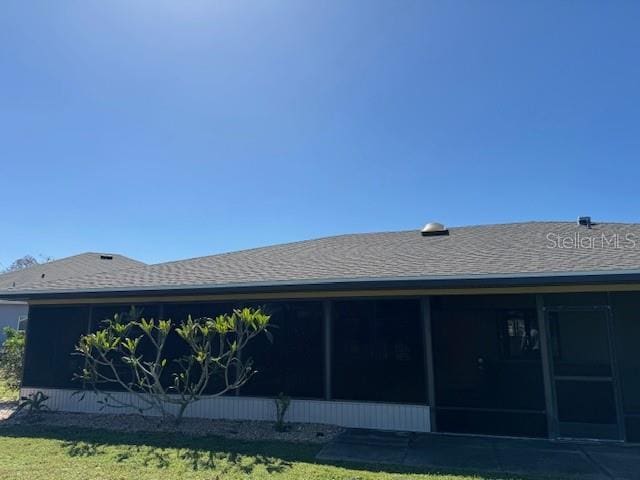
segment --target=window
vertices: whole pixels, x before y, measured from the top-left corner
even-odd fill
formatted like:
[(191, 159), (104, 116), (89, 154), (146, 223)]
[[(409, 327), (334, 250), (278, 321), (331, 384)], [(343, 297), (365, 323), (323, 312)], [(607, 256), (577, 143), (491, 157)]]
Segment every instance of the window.
[(28, 318), (28, 315), (21, 315), (18, 317), (17, 326), (17, 330), (20, 331), (26, 331)]
[(540, 356), (540, 339), (535, 312), (523, 310), (507, 310), (498, 312), (498, 325), (502, 348), (502, 354), (505, 359), (517, 359), (536, 358)]

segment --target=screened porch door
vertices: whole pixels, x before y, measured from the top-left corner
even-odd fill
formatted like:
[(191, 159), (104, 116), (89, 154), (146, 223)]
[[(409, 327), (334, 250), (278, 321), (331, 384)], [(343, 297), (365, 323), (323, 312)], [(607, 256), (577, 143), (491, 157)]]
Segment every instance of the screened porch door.
[(615, 372), (614, 354), (611, 339), (612, 324), (608, 307), (555, 307), (547, 309), (546, 314), (549, 336), (550, 364), (555, 411), (556, 433), (558, 437), (607, 440), (623, 440), (623, 429), (621, 413), (620, 399)]

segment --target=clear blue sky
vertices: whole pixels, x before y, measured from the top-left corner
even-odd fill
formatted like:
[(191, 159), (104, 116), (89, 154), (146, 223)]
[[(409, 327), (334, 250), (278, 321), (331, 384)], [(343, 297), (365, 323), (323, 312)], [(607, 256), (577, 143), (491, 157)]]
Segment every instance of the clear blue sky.
[(361, 1), (55, 1), (3, 0), (0, 8), (0, 262), (4, 265), (25, 254), (63, 256), (86, 251), (112, 251), (155, 262), (341, 233), (418, 228), (429, 219), (457, 225), (543, 219), (573, 220), (579, 215), (590, 215), (597, 220), (640, 221), (640, 2), (632, 1)]

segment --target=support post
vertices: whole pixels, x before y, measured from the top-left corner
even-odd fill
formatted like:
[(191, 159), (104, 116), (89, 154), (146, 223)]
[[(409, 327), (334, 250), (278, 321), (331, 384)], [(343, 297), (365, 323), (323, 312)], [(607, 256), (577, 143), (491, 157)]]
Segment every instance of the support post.
[(620, 381), (620, 375), (617, 350), (615, 330), (615, 317), (612, 300), (610, 291), (607, 294), (607, 305), (604, 311), (607, 318), (607, 324), (608, 332), (612, 374), (612, 384), (614, 391), (614, 395), (617, 413), (618, 435), (619, 439), (625, 442), (627, 441), (625, 424), (623, 399)]
[(551, 361), (551, 353), (549, 343), (550, 340), (544, 305), (544, 297), (540, 294), (536, 294), (536, 300), (537, 318), (538, 324), (543, 377), (546, 412), (547, 416), (548, 436), (555, 439), (558, 435), (558, 430), (556, 408), (553, 392), (553, 377)]
[(437, 431), (436, 410), (436, 402), (434, 370), (433, 353), (432, 325), (431, 312), (431, 304), (430, 297), (423, 297), (420, 302), (421, 306), (421, 312), (423, 328), (424, 358), (427, 394), (427, 398), (430, 409), (430, 431)]
[(332, 373), (331, 375), (332, 367), (332, 302), (329, 300), (324, 300), (323, 305), (324, 355), (324, 400), (331, 400), (332, 396), (331, 388), (332, 380)]
[[(88, 304), (88, 314), (87, 329), (86, 334), (89, 335), (95, 330), (94, 325), (94, 308), (93, 304)], [(81, 389), (84, 390), (86, 389), (86, 383), (83, 379)], [(84, 368), (86, 368), (88, 364), (88, 361), (85, 357), (84, 362)]]
[(88, 307), (88, 320), (87, 329), (86, 333), (88, 334), (92, 333), (93, 327), (93, 315), (94, 307), (91, 303)]
[(22, 390), (25, 380), (25, 375), (27, 371), (28, 363), (28, 358), (27, 352), (29, 352), (31, 347), (29, 340), (29, 332), (31, 323), (30, 318), (32, 305), (29, 303), (27, 307), (27, 323), (25, 331), (25, 341), (22, 372), (20, 380), (20, 385), (19, 398), (23, 397), (22, 396)]

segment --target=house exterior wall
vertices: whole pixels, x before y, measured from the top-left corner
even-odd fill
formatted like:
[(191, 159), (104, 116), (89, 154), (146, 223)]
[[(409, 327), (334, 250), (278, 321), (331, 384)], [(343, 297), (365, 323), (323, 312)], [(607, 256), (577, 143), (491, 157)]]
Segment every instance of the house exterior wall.
[(4, 341), (5, 337), (3, 330), (6, 327), (17, 328), (19, 317), (28, 315), (28, 304), (20, 302), (4, 302), (0, 301), (0, 344)]
[[(294, 400), (290, 404), (285, 420), (289, 422), (329, 424), (352, 428), (421, 432), (430, 432), (430, 408), (425, 405), (412, 405), (314, 400)], [(216, 419), (265, 421), (275, 421), (276, 411), (273, 398), (241, 397), (229, 397), (206, 398), (190, 406), (185, 413), (185, 417)], [(41, 391), (48, 396), (47, 404), (52, 410), (71, 412), (94, 413), (138, 413), (133, 410), (128, 412), (120, 408), (111, 410), (102, 408), (97, 395), (88, 391), (83, 400), (70, 389), (53, 389), (23, 388), (20, 395), (25, 396)], [(123, 392), (113, 394), (120, 400), (130, 400), (131, 395)]]
[[(555, 384), (551, 373), (555, 352), (548, 329), (547, 313), (560, 307), (603, 310), (611, 320), (612, 374), (619, 404), (621, 440), (640, 441), (640, 358), (636, 353), (640, 338), (640, 287), (627, 286), (616, 291), (596, 290), (580, 292), (577, 285), (557, 293), (535, 290), (530, 293), (520, 291), (473, 295), (468, 292), (444, 292), (440, 295), (400, 295), (396, 292), (376, 292), (370, 296), (330, 298), (315, 295), (305, 301), (315, 305), (308, 315), (286, 317), (287, 328), (295, 327), (302, 318), (314, 318), (313, 335), (297, 337), (305, 346), (314, 343), (321, 348), (311, 349), (320, 361), (310, 364), (319, 370), (307, 377), (317, 384), (318, 393), (310, 393), (314, 398), (294, 397), (290, 421), (331, 423), (350, 427), (421, 431), (437, 431), (526, 436), (559, 437)], [(40, 390), (50, 395), (53, 408), (72, 411), (96, 411), (98, 403), (77, 404), (74, 383), (52, 382), (53, 370), (46, 370), (48, 365), (64, 366), (65, 379), (76, 366), (63, 351), (72, 348), (74, 341), (69, 337), (93, 329), (101, 316), (117, 307), (116, 301), (102, 303), (97, 299), (89, 301), (66, 301), (54, 305), (38, 304), (28, 326), (52, 324), (53, 331), (28, 331), (26, 371), (31, 372), (25, 382), (24, 394)], [(240, 392), (240, 396), (205, 400), (188, 415), (215, 418), (274, 419), (272, 390), (268, 394)], [(372, 361), (377, 371), (352, 370), (353, 383), (365, 378), (363, 385), (378, 381), (362, 398), (338, 398), (336, 369), (365, 368)], [(159, 315), (179, 307), (218, 305), (227, 309), (239, 304), (239, 300), (190, 302), (172, 297), (163, 302), (157, 297), (148, 303), (138, 299), (150, 315)], [(393, 337), (393, 330), (384, 330), (384, 325), (399, 325), (406, 315), (413, 319), (407, 324), (412, 338), (417, 338), (420, 348), (407, 356), (408, 342), (401, 336), (395, 341), (378, 343), (387, 336)], [(340, 335), (353, 335), (355, 352), (373, 346), (362, 362), (340, 359)], [(402, 374), (403, 368), (383, 369), (399, 358), (420, 364), (421, 368), (398, 383), (385, 380)], [(384, 305), (372, 305), (381, 299), (391, 301), (401, 298), (405, 304), (394, 304), (390, 311), (403, 311), (401, 318), (386, 314)], [(290, 312), (296, 312), (302, 299), (290, 300), (276, 299)], [(46, 353), (48, 343), (57, 345), (55, 356), (37, 359), (35, 354)], [(398, 358), (376, 359), (376, 352), (398, 352)], [(283, 381), (293, 389), (301, 386), (284, 376)], [(73, 319), (74, 328), (66, 328), (62, 322)], [(128, 301), (122, 298), (120, 307), (126, 307)], [(353, 388), (347, 395), (359, 394)], [(252, 303), (244, 298), (241, 304)]]

